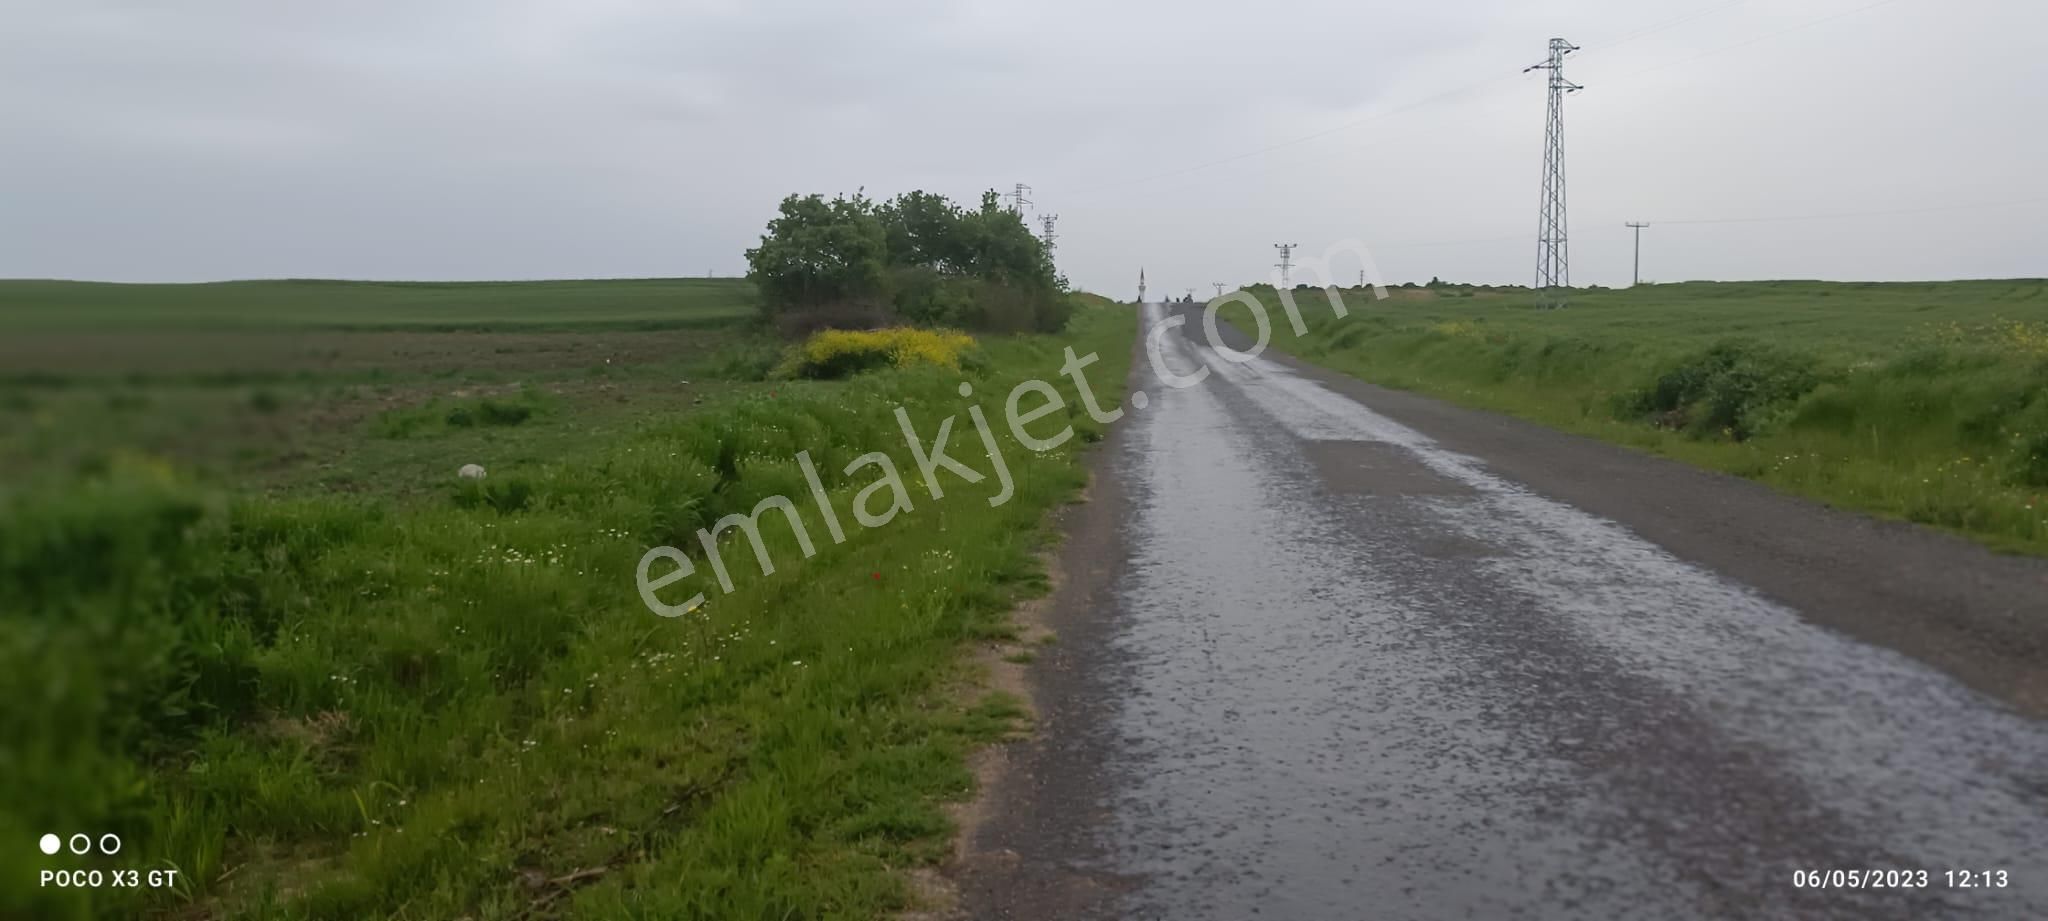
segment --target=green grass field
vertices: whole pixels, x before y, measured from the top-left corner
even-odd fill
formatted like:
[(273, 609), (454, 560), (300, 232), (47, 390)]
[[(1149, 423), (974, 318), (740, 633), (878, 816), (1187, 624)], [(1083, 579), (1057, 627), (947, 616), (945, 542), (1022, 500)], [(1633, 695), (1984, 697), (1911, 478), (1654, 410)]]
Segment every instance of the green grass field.
[(663, 329), (722, 325), (753, 314), (754, 289), (742, 278), (513, 282), (385, 282), (314, 280), (275, 280), (185, 284), (124, 284), (66, 281), (0, 280), (0, 334), (36, 331), (257, 328), (364, 330), (516, 330), (582, 328)]
[(2048, 281), (2014, 280), (1880, 284), (1797, 282), (1675, 284), (1576, 292), (1570, 307), (1557, 311), (1534, 310), (1526, 293), (1466, 288), (1395, 289), (1385, 302), (1357, 289), (1346, 291), (1353, 317), (1336, 321), (1321, 294), (1303, 291), (1297, 299), (1313, 328), (1303, 340), (1293, 341), (1270, 291), (1263, 295), (1277, 322), (1276, 342), (1307, 359), (1370, 380), (1512, 414), (1751, 478), (1843, 507), (1947, 528), (2005, 550), (2048, 555)]
[[(977, 401), (998, 414), (1010, 381), (1056, 377), (1064, 344), (1104, 356), (1089, 376), (1106, 403), (1120, 396), (1135, 322), (1127, 311), (1088, 310), (1061, 336), (986, 339), (970, 371), (885, 370), (842, 381), (765, 381), (776, 347), (742, 324), (629, 327), (664, 309), (568, 283), (515, 290), (500, 314), (473, 298), (448, 313), (418, 308), (413, 285), (380, 304), (352, 284), (347, 298), (276, 308), (162, 306), (163, 336), (133, 351), (125, 314), (159, 309), (129, 296), (81, 312), (102, 328), (59, 330), (0, 308), (0, 327), (65, 338), (76, 347), (0, 379), (0, 747), (18, 809), (0, 817), (0, 838), (27, 842), (49, 831), (121, 834), (123, 857), (64, 866), (176, 867), (183, 883), (174, 891), (6, 889), (0, 916), (876, 918), (911, 905), (902, 870), (939, 859), (949, 842), (942, 801), (968, 793), (965, 751), (1014, 727), (1015, 702), (981, 694), (963, 652), (975, 641), (1007, 636), (1010, 605), (1041, 588), (1045, 514), (1083, 484), (1080, 451), (1103, 431), (1068, 399), (1077, 437), (1051, 452), (1027, 452), (993, 419), (1016, 482), (1014, 500), (990, 508), (994, 486), (948, 482), (944, 500), (929, 497), (891, 413), (904, 406), (928, 440), (938, 419), (958, 413), (950, 453), (979, 470), (988, 467), (963, 411)], [(820, 552), (806, 560), (779, 521), (762, 527), (776, 572), (763, 576), (743, 538), (731, 544), (735, 591), (671, 621), (645, 608), (633, 577), (642, 553), (779, 493), (796, 500)], [(848, 504), (873, 475), (842, 473), (849, 459), (883, 451), (901, 470), (915, 508), (870, 531), (851, 522)], [(809, 450), (850, 533), (831, 542), (792, 457)], [(24, 848), (0, 851), (0, 872), (26, 880), (51, 862)], [(753, 310), (745, 296), (692, 309), (739, 319)], [(491, 471), (483, 481), (458, 481), (455, 468), (476, 461)], [(512, 326), (465, 329), (485, 315)]]

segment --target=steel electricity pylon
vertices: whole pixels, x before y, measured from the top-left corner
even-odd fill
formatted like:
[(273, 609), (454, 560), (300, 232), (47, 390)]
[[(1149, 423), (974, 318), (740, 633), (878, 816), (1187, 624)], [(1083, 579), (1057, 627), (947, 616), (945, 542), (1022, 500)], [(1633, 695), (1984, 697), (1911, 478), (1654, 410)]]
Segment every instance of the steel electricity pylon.
[(1225, 282), (1211, 282), (1215, 289), (1217, 298), (1221, 298), (1227, 283)]
[(1294, 243), (1276, 243), (1272, 245), (1280, 252), (1280, 261), (1274, 265), (1280, 270), (1281, 288), (1291, 288), (1291, 270), (1292, 266), (1291, 257), (1292, 251), (1299, 245)]
[(1030, 200), (1025, 196), (1032, 191), (1032, 187), (1019, 181), (1014, 186), (1012, 197), (1012, 209), (1014, 213), (1021, 217), (1024, 213), (1025, 206), (1031, 204)]
[(1039, 219), (1043, 229), (1042, 240), (1049, 258), (1053, 255), (1056, 245), (1057, 236), (1055, 228), (1059, 215), (1055, 213), (1040, 214)]
[(1540, 69), (1549, 71), (1542, 192), (1539, 214), (1538, 263), (1535, 285), (1540, 305), (1548, 307), (1565, 306), (1569, 287), (1565, 166), (1563, 144), (1563, 97), (1583, 89), (1564, 77), (1564, 57), (1579, 48), (1563, 38), (1552, 38), (1549, 44), (1549, 55), (1545, 61), (1525, 68), (1524, 73)]

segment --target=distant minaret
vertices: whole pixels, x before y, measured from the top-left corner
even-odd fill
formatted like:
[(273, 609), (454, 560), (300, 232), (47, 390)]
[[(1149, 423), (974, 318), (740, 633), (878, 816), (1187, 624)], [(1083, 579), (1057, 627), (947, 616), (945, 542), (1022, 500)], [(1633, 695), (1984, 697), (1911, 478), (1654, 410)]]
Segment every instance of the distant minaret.
[(1138, 303), (1145, 303), (1146, 285), (1144, 269), (1141, 266), (1138, 290)]

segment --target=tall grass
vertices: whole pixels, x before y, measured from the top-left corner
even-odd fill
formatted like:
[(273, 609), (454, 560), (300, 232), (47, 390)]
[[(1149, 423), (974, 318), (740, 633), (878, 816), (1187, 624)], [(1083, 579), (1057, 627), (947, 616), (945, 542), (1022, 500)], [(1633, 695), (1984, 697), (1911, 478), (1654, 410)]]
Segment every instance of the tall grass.
[[(451, 487), (446, 500), (404, 503), (318, 497), (267, 498), (202, 489), (163, 465), (128, 458), (58, 488), (0, 496), (0, 769), (11, 786), (0, 839), (27, 843), (44, 833), (119, 833), (128, 844), (120, 858), (44, 858), (25, 847), (0, 848), (0, 875), (27, 881), (42, 867), (177, 867), (186, 883), (177, 891), (0, 889), (0, 914), (55, 918), (158, 912), (299, 918), (513, 916), (532, 909), (599, 916), (796, 918), (874, 916), (909, 904), (897, 868), (938, 857), (946, 822), (935, 801), (968, 789), (963, 750), (1003, 729), (1015, 708), (997, 697), (963, 707), (945, 692), (961, 678), (961, 643), (1006, 631), (1007, 606), (1042, 583), (1034, 562), (1045, 512), (1082, 484), (1078, 449), (1102, 431), (1082, 410), (1069, 408), (1080, 437), (1052, 452), (1028, 452), (995, 426), (1016, 477), (1016, 498), (991, 509), (992, 486), (949, 488), (942, 502), (925, 492), (891, 411), (902, 404), (928, 433), (943, 416), (963, 414), (962, 377), (991, 395), (1026, 377), (1055, 378), (1064, 343), (1103, 355), (1090, 380), (1109, 398), (1120, 393), (1132, 331), (1127, 315), (1103, 312), (1061, 336), (990, 340), (978, 368), (879, 370), (842, 383), (781, 382), (518, 475)], [(688, 545), (695, 530), (777, 493), (799, 500), (813, 534), (824, 533), (793, 455), (809, 450), (842, 511), (858, 486), (838, 474), (854, 456), (882, 450), (906, 473), (916, 511), (803, 559), (785, 527), (764, 527), (778, 572), (766, 578), (734, 553), (736, 590), (675, 621), (653, 617), (636, 594), (635, 565), (650, 544)], [(985, 458), (956, 427), (953, 454), (984, 470)]]

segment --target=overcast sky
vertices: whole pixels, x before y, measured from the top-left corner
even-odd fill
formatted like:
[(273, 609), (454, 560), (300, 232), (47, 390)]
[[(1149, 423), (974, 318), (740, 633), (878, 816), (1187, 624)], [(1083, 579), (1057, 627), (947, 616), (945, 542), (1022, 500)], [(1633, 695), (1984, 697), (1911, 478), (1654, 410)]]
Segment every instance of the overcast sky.
[[(1348, 237), (1370, 245), (1386, 278), (1526, 283), (1532, 276), (1544, 95), (1542, 74), (1520, 74), (1557, 34), (1581, 44), (1567, 75), (1588, 87), (1566, 107), (1574, 283), (1626, 283), (1632, 220), (1643, 220), (1646, 279), (1805, 277), (1891, 279), (2048, 275), (2048, 4), (2024, 0), (1511, 0), (1109, 3), (1077, 0), (794, 3), (680, 0), (149, 0), (0, 0), (0, 276), (138, 280), (312, 277), (451, 279), (735, 274), (784, 193), (932, 189), (971, 203), (982, 189), (1030, 182), (1039, 209), (1059, 213), (1059, 262), (1078, 286), (1128, 298), (1142, 263), (1158, 290), (1263, 279), (1281, 241), (1312, 254)], [(1823, 220), (1683, 224), (1675, 222), (1844, 215)]]

